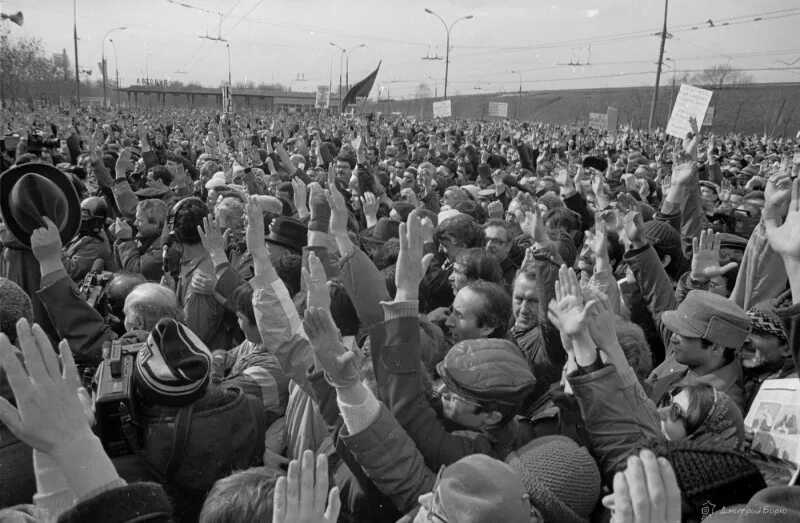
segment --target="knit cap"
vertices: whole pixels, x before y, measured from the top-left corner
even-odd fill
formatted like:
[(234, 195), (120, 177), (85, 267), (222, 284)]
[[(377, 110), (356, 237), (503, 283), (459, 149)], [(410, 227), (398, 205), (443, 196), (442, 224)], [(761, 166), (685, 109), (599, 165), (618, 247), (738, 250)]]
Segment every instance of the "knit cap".
[(774, 311), (775, 300), (767, 300), (759, 303), (751, 307), (747, 312), (749, 318), (752, 331), (763, 333), (776, 336), (781, 339), (781, 343), (788, 343), (788, 337), (787, 332), (781, 319)]
[[(322, 188), (315, 184), (311, 188), (309, 200), (309, 206), (311, 219), (309, 220), (308, 227), (309, 231), (317, 231), (327, 233), (331, 214), (330, 208), (324, 192)], [(331, 187), (330, 190), (339, 190), (335, 187)]]
[(0, 332), (4, 333), (12, 338), (16, 338), (16, 323), (20, 318), (25, 318), (32, 322), (33, 318), (33, 311), (31, 299), (18, 284), (6, 278), (0, 277)]
[(745, 454), (732, 450), (722, 450), (688, 441), (682, 440), (673, 442), (663, 442), (655, 444), (651, 447), (655, 454), (666, 458), (671, 464), (675, 472), (679, 488), (685, 501), (684, 510), (690, 508), (691, 514), (684, 513), (684, 518), (700, 519), (703, 512), (711, 507), (717, 511), (728, 506), (747, 503), (756, 493), (766, 487), (765, 480), (756, 466)]
[(211, 353), (201, 340), (188, 327), (170, 318), (162, 318), (148, 336), (145, 347), (140, 350), (137, 356), (134, 368), (133, 377), (138, 389), (150, 404), (159, 406), (180, 407), (191, 404), (203, 395), (208, 384), (211, 361)]
[(647, 239), (661, 256), (670, 255), (671, 260), (676, 263), (683, 258), (681, 247), (681, 235), (677, 230), (666, 222), (659, 220), (652, 220), (644, 223), (644, 232)]
[(537, 438), (507, 456), (506, 461), (520, 477), (530, 497), (529, 502), (540, 511), (545, 521), (572, 522), (587, 522), (600, 496), (601, 482), (600, 474), (595, 461), (586, 448), (580, 446), (570, 438), (558, 435)]

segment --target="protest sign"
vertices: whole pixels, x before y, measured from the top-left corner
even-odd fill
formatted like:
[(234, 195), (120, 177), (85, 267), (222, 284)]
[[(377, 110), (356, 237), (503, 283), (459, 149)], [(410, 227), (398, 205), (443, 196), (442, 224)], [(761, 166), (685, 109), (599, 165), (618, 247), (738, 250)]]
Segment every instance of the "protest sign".
[(604, 130), (608, 128), (608, 118), (606, 113), (597, 113), (589, 112), (589, 127), (596, 129)]
[(682, 139), (692, 130), (689, 121), (690, 117), (694, 117), (697, 121), (699, 126), (703, 120), (713, 94), (713, 91), (698, 88), (684, 83), (680, 88), (666, 131), (670, 135)]
[(507, 117), (508, 107), (508, 103), (494, 102), (488, 102), (488, 116), (502, 117), (505, 118)]
[(607, 117), (607, 122), (606, 129), (611, 131), (615, 131), (617, 127), (618, 123), (618, 117), (619, 113), (618, 109), (612, 107), (608, 107), (606, 115)]
[(321, 85), (317, 87), (315, 105), (315, 109), (328, 109), (330, 102), (330, 91), (329, 86), (325, 85)]
[(451, 111), (451, 100), (442, 100), (444, 101), (433, 102), (433, 115), (435, 118), (444, 117), (448, 117), (452, 116)]
[(715, 106), (709, 106), (707, 110), (703, 121), (702, 126), (709, 126), (713, 125), (713, 121), (715, 112)]
[(745, 426), (751, 428), (754, 433), (752, 449), (768, 455), (777, 457), (792, 462), (795, 466), (800, 465), (800, 428), (797, 423), (800, 416), (800, 383), (796, 377), (785, 379), (771, 379), (764, 381), (753, 402), (744, 421)]

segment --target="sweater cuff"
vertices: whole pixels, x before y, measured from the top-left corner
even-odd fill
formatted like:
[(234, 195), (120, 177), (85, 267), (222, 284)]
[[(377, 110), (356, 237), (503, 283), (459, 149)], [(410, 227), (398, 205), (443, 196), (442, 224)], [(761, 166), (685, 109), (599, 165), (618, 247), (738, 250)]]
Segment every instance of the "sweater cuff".
[(63, 278), (67, 278), (68, 276), (66, 270), (61, 263), (61, 267), (54, 271), (42, 275), (41, 278), (40, 288), (44, 288), (49, 286), (53, 284), (59, 280)]
[(64, 488), (56, 491), (42, 494), (36, 493), (33, 497), (33, 501), (35, 506), (40, 509), (47, 512), (48, 521), (55, 521), (60, 515), (73, 507), (76, 503), (74, 495), (69, 488)]
[(354, 435), (367, 429), (378, 417), (380, 410), (380, 403), (374, 395), (370, 392), (366, 397), (365, 401), (358, 405), (352, 405), (345, 403), (337, 394), (337, 402), (344, 422), (350, 435)]
[(411, 301), (389, 302), (380, 302), (384, 310), (384, 317), (385, 321), (388, 321), (404, 317), (417, 317), (419, 313), (419, 304), (418, 300), (409, 300)]

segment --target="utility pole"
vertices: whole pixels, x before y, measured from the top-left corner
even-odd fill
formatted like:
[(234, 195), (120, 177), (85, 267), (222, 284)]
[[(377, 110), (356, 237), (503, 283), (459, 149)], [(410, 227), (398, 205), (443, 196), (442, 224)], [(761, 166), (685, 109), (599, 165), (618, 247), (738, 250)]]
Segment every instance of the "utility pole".
[(74, 0), (73, 5), (74, 25), (73, 23), (74, 33), (74, 43), (75, 65), (76, 96), (76, 102), (79, 107), (80, 105), (80, 81), (79, 70), (78, 47), (77, 25), (77, 21), (76, 10), (77, 0)]
[(655, 87), (651, 104), (648, 124), (648, 128), (652, 129), (658, 97), (660, 78), (662, 69), (665, 41), (667, 37), (667, 24), (668, 0), (665, 0), (664, 17), (663, 26), (661, 34), (661, 38), (659, 56), (657, 66), (657, 71)]

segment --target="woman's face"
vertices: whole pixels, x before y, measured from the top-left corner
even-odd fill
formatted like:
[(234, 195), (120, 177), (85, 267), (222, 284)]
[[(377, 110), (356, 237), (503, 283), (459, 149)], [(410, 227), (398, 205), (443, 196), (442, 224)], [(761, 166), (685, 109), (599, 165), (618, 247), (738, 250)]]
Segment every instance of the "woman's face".
[(677, 441), (683, 439), (688, 435), (685, 426), (685, 419), (689, 406), (689, 396), (688, 391), (684, 390), (673, 397), (671, 405), (659, 409), (662, 431), (668, 440), (673, 441)]

